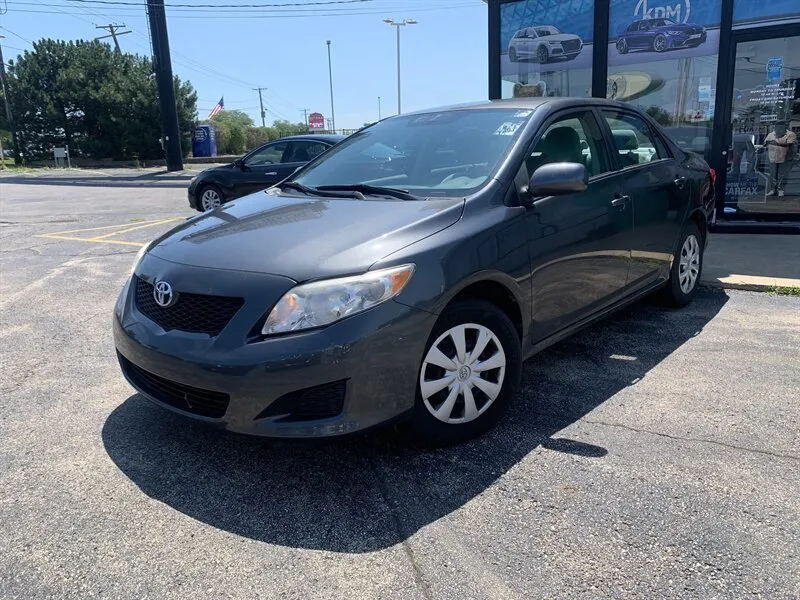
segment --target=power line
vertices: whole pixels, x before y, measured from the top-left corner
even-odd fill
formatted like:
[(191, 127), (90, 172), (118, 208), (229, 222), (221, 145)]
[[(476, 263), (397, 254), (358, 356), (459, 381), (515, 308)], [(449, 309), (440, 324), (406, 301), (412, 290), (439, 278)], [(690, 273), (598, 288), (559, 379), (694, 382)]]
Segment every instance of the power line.
[(31, 45), (34, 43), (30, 41), (4, 26), (0, 26), (0, 28), (10, 33), (16, 37), (27, 43)]
[[(325, 5), (350, 4), (370, 2), (374, 0), (320, 0), (322, 1), (305, 2), (303, 3), (295, 2), (276, 4), (171, 4), (173, 3), (163, 5), (168, 8), (176, 8), (180, 7), (187, 8), (262, 8), (285, 7), (295, 7)], [(122, 0), (72, 0), (70, 1), (91, 4), (97, 4), (119, 6), (129, 6), (142, 7), (142, 2), (133, 2)], [(153, 0), (146, 0), (150, 2)]]

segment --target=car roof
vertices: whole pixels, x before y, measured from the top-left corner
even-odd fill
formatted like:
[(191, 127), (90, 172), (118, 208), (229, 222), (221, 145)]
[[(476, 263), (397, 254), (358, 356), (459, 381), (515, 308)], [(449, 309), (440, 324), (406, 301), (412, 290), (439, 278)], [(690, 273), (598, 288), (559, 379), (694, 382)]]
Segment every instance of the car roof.
[[(337, 134), (301, 134), (297, 135), (285, 136), (278, 139), (283, 140), (299, 140), (322, 141), (328, 141), (326, 142), (336, 143), (346, 138), (348, 136)], [(279, 140), (270, 140), (274, 142)]]
[(532, 97), (530, 98), (522, 98), (500, 99), (464, 104), (437, 107), (403, 114), (403, 116), (455, 110), (487, 110), (503, 108), (535, 109), (547, 104), (549, 110), (557, 110), (574, 106), (595, 106), (619, 108), (636, 108), (630, 104), (602, 98), (582, 97)]

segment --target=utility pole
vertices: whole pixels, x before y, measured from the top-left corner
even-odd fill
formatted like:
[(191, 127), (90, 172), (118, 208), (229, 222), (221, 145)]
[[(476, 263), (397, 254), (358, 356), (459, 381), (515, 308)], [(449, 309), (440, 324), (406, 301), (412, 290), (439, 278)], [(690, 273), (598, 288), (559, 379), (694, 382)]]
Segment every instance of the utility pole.
[(380, 122), (381, 118), (381, 97), (379, 96), (377, 97), (378, 101), (378, 119)]
[[(12, 144), (14, 152), (14, 162), (18, 165), (22, 164), (22, 156), (21, 156), (16, 132), (16, 128), (14, 123), (10, 106), (9, 95), (4, 59), (2, 53), (2, 48), (0, 45), (0, 81), (4, 98), (6, 119), (10, 129), (12, 137)], [(6, 37), (0, 34), (0, 40)], [(3, 164), (4, 166), (4, 157)]]
[(266, 90), (269, 88), (263, 87), (259, 87), (257, 88), (253, 88), (254, 91), (258, 91), (260, 104), (262, 127), (266, 128), (265, 121), (265, 113), (263, 105), (262, 90)]
[(121, 51), (119, 43), (117, 37), (126, 34), (131, 33), (131, 31), (127, 31), (119, 32), (118, 30), (127, 26), (124, 24), (119, 25), (115, 24), (104, 25), (96, 26), (97, 29), (101, 29), (109, 31), (110, 35), (101, 36), (94, 39), (97, 40), (105, 39), (111, 37), (115, 45), (117, 51)]
[(309, 128), (308, 119), (308, 113), (309, 109), (307, 108), (305, 108), (300, 110), (304, 115), (304, 121), (307, 129)]
[(147, 12), (150, 26), (153, 51), (153, 60), (154, 72), (156, 76), (164, 142), (165, 157), (168, 171), (177, 171), (183, 169), (181, 143), (177, 109), (167, 30), (164, 0), (147, 0)]
[(334, 110), (333, 87), (332, 78), (331, 55), (331, 39), (326, 41), (327, 46), (329, 69), (330, 95), (331, 105), (331, 118), (333, 133), (335, 133), (335, 119)]
[(397, 22), (390, 18), (386, 18), (384, 22), (396, 28), (397, 39), (396, 43), (397, 47), (397, 95), (398, 115), (401, 114), (401, 77), (400, 44), (400, 27), (408, 25), (413, 25), (419, 23), (414, 19), (404, 19), (400, 22)]

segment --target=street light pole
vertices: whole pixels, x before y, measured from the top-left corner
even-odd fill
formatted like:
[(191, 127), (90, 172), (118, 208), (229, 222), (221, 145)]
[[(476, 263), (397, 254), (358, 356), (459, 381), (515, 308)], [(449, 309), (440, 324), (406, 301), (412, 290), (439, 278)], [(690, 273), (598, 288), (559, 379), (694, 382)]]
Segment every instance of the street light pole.
[(404, 26), (417, 24), (416, 19), (404, 19), (400, 22), (397, 22), (390, 18), (386, 18), (384, 22), (396, 28), (397, 60), (397, 95), (398, 115), (401, 114), (401, 71), (400, 48), (400, 27)]
[[(22, 164), (22, 159), (16, 133), (16, 128), (14, 123), (10, 106), (9, 93), (4, 61), (0, 45), (0, 85), (2, 88), (4, 99), (6, 118), (12, 137), (12, 145), (14, 152), (14, 162), (18, 165)], [(4, 158), (0, 153), (0, 162), (5, 166)], [(6, 37), (0, 34), (0, 40)]]
[(381, 97), (379, 96), (377, 97), (378, 101), (378, 119), (380, 122), (381, 118)]
[(331, 121), (334, 134), (336, 130), (335, 127), (334, 101), (333, 90), (332, 76), (331, 55), (331, 40), (326, 41), (327, 46), (329, 69), (330, 97), (331, 105)]

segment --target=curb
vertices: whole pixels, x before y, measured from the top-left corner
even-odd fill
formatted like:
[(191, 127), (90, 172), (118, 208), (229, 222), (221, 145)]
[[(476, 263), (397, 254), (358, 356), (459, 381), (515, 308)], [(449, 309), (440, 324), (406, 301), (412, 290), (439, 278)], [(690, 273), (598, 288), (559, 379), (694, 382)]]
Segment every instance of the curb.
[(764, 292), (774, 292), (778, 288), (784, 287), (795, 288), (800, 288), (800, 284), (793, 286), (780, 286), (772, 284), (764, 284), (740, 282), (725, 282), (717, 280), (701, 280), (700, 285), (704, 287), (715, 289), (730, 289), (743, 291)]

